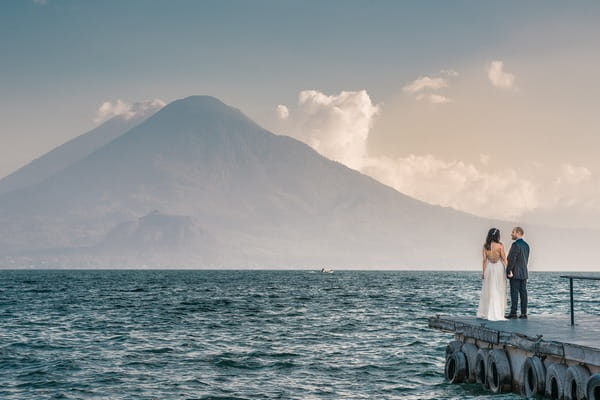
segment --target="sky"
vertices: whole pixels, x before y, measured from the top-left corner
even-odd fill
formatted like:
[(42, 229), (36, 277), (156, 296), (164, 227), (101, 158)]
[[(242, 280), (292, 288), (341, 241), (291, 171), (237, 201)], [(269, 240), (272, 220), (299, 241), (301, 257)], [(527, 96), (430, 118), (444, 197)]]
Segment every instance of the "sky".
[(161, 104), (194, 94), (210, 94), (239, 109), (271, 131), (300, 138), (322, 154), (352, 167), (420, 200), (490, 217), (556, 226), (600, 228), (600, 73), (600, 49), (600, 2), (526, 1), (487, 2), (473, 1), (229, 1), (164, 1), (6, 0), (0, 6), (0, 178), (55, 147), (95, 127), (112, 116), (134, 112), (138, 104)]

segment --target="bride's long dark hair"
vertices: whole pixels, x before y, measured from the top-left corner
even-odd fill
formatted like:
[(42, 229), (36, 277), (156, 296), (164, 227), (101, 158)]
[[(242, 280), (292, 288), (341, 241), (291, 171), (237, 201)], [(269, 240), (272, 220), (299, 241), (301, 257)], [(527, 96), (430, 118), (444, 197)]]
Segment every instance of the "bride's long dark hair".
[(500, 231), (496, 228), (491, 228), (488, 232), (484, 247), (487, 250), (491, 250), (491, 243), (493, 242), (500, 243)]

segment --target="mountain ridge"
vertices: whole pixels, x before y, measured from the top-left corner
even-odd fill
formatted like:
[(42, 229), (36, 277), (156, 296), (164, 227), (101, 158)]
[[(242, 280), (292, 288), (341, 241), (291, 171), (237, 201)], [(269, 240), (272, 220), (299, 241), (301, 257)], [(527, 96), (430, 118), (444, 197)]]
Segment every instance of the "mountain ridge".
[(38, 183), (88, 155), (126, 132), (147, 118), (160, 108), (159, 102), (154, 101), (149, 103), (137, 103), (132, 107), (137, 111), (128, 115), (117, 115), (104, 122), (90, 131), (71, 139), (47, 152), (6, 176), (0, 179), (0, 195)]
[[(211, 96), (191, 96), (173, 102), (97, 150), (40, 183), (0, 196), (0, 234), (5, 260), (16, 254), (25, 254), (32, 249), (78, 249), (76, 254), (68, 251), (60, 258), (57, 251), (50, 251), (60, 265), (164, 265), (177, 260), (175, 266), (220, 267), (274, 267), (319, 265), (344, 266), (433, 266), (446, 267), (479, 264), (477, 248), (491, 225), (509, 229), (508, 222), (491, 220), (416, 200), (359, 172), (324, 157), (297, 139), (268, 132), (238, 110)], [(155, 209), (165, 216), (148, 225), (144, 220)], [(181, 242), (167, 242), (171, 235), (179, 230), (190, 233), (181, 236)], [(145, 235), (165, 239), (165, 245), (143, 239)], [(49, 259), (37, 255), (31, 262), (44, 263)], [(123, 246), (103, 247), (103, 243), (117, 244), (121, 239)], [(200, 237), (212, 239), (205, 244)]]

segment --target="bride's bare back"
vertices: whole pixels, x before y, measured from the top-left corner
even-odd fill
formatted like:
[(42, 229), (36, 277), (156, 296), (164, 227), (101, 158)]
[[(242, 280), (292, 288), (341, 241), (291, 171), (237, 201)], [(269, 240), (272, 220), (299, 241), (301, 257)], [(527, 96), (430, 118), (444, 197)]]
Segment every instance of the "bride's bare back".
[(490, 250), (483, 248), (484, 259), (494, 264), (501, 260), (506, 267), (507, 262), (503, 244), (502, 243), (492, 242), (490, 245)]

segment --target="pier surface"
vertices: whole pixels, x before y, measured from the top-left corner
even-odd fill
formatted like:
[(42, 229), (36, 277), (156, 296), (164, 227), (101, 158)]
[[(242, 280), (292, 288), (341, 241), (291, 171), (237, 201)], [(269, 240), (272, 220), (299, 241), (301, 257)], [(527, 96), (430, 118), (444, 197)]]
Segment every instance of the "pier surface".
[(584, 316), (578, 315), (576, 326), (571, 326), (569, 316), (545, 315), (533, 315), (526, 319), (515, 319), (504, 321), (491, 321), (470, 317), (435, 316), (429, 319), (429, 327), (449, 332), (453, 332), (457, 335), (497, 345), (507, 345), (516, 347), (532, 353), (542, 353), (593, 365), (600, 366), (600, 318), (593, 316)]

